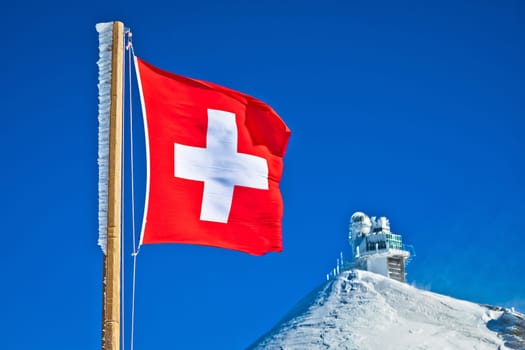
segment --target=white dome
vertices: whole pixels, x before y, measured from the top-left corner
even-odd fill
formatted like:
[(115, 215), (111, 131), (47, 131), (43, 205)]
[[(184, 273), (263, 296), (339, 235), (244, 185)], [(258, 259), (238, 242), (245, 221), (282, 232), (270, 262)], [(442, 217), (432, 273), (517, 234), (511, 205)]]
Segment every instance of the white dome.
[(350, 237), (353, 241), (356, 237), (368, 235), (370, 232), (372, 225), (370, 218), (362, 212), (355, 212), (352, 216), (350, 222)]

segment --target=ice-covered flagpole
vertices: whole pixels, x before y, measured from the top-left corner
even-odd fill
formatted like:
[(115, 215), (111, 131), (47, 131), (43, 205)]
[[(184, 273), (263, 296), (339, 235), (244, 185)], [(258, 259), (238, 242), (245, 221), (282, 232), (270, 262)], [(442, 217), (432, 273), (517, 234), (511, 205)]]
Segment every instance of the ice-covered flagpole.
[(95, 28), (99, 34), (99, 59), (97, 63), (99, 68), (99, 107), (98, 112), (99, 128), (98, 132), (99, 196), (99, 237), (98, 242), (104, 253), (103, 305), (102, 350), (119, 350), (120, 344), (120, 250), (121, 208), (121, 182), (123, 91), (124, 33), (124, 26), (122, 22), (98, 23)]

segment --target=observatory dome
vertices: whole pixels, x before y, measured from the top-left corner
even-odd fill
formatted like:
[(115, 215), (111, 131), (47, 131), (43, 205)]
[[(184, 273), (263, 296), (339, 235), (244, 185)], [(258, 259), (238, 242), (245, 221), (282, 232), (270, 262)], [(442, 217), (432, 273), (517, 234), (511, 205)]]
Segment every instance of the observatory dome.
[(352, 216), (350, 222), (350, 238), (354, 241), (357, 237), (369, 235), (372, 225), (370, 218), (362, 212), (355, 212)]

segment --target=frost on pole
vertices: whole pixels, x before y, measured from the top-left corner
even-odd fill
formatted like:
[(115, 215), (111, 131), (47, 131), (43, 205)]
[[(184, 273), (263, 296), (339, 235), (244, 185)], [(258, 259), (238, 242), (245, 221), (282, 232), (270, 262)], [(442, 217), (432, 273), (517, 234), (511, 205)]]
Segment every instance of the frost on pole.
[(95, 27), (99, 35), (99, 58), (97, 62), (98, 68), (98, 120), (99, 124), (98, 129), (98, 162), (99, 170), (98, 193), (98, 200), (99, 204), (98, 208), (99, 233), (98, 244), (106, 255), (107, 235), (108, 180), (109, 154), (109, 124), (110, 116), (111, 82), (112, 48), (113, 22), (99, 23)]
[(349, 239), (355, 263), (358, 268), (380, 274), (401, 282), (406, 282), (406, 278), (405, 267), (411, 254), (402, 242), (402, 235), (391, 232), (389, 220), (385, 217), (370, 217), (364, 213), (360, 212), (355, 212), (350, 219), (349, 232)]

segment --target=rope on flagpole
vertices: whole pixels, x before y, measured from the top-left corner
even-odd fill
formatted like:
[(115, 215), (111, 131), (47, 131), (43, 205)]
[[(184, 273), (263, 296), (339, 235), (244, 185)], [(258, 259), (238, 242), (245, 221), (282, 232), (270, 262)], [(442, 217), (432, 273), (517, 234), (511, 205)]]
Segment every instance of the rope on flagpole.
[(133, 257), (132, 291), (131, 318), (130, 343), (130, 349), (134, 350), (134, 339), (135, 317), (135, 306), (136, 284), (136, 276), (137, 256), (139, 252), (139, 249), (136, 244), (135, 217), (135, 206), (134, 183), (134, 156), (133, 133), (133, 114), (132, 91), (131, 85), (132, 77), (131, 66), (132, 56), (134, 56), (134, 52), (132, 42), (132, 31), (127, 31), (127, 41), (126, 49), (128, 52), (128, 70), (129, 90), (129, 122), (130, 144), (130, 170), (131, 192), (132, 239), (133, 249), (132, 257)]

